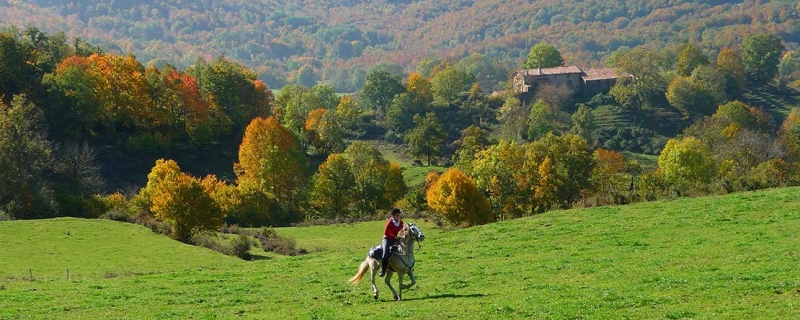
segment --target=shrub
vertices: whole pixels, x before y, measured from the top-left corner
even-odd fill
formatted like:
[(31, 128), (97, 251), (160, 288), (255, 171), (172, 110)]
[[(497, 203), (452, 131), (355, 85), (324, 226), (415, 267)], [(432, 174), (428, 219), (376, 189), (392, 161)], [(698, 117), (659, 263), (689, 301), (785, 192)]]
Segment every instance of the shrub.
[(225, 253), (241, 258), (241, 259), (245, 260), (252, 260), (252, 256), (249, 251), (253, 244), (251, 238), (244, 234), (240, 234), (232, 240), (229, 251)]
[(266, 228), (262, 228), (257, 235), (261, 245), (261, 248), (266, 252), (273, 252), (279, 254), (292, 256), (309, 253), (308, 251), (302, 248), (298, 249), (294, 240), (289, 238), (280, 237), (273, 229)]

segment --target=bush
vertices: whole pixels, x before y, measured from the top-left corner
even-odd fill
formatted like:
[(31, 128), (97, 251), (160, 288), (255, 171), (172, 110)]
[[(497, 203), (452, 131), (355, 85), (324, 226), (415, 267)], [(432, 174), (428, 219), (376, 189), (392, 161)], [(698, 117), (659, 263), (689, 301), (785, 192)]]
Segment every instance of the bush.
[(308, 251), (302, 248), (298, 249), (294, 240), (289, 238), (280, 237), (273, 229), (263, 228), (257, 233), (257, 238), (259, 239), (262, 249), (266, 252), (272, 252), (283, 255), (293, 256), (308, 253)]
[(232, 255), (248, 261), (252, 259), (252, 256), (249, 251), (253, 244), (251, 238), (244, 234), (240, 234), (232, 240), (231, 243), (230, 248), (226, 254)]
[(248, 236), (244, 234), (240, 234), (232, 239), (229, 244), (224, 242), (225, 238), (220, 239), (220, 238), (217, 234), (210, 232), (199, 232), (191, 236), (190, 243), (194, 245), (204, 247), (231, 256), (235, 256), (244, 260), (251, 260), (252, 256), (249, 251), (254, 244), (254, 241)]

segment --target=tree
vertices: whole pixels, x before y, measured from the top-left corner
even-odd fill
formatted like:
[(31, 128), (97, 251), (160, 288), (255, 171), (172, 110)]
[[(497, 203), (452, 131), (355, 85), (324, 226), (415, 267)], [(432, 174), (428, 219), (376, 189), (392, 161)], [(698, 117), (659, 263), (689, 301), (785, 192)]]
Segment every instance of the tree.
[(581, 103), (577, 110), (571, 117), (573, 125), (569, 132), (575, 134), (581, 137), (592, 145), (596, 143), (594, 136), (595, 131), (598, 125), (591, 108)]
[(660, 58), (658, 53), (646, 48), (640, 47), (632, 50), (619, 59), (617, 66), (621, 72), (631, 75), (628, 77), (624, 77), (615, 84), (609, 92), (623, 107), (629, 108), (642, 109), (652, 105), (656, 105), (663, 99), (667, 85), (666, 81), (661, 74), (658, 66)]
[(181, 172), (175, 161), (159, 159), (148, 177), (149, 196), (152, 205), (150, 209), (155, 217), (169, 223), (172, 229), (171, 237), (187, 243), (196, 232), (204, 230), (213, 230), (222, 225), (224, 217), (219, 207), (210, 194), (197, 179)]
[(499, 111), (498, 119), (501, 123), (500, 129), (502, 137), (507, 140), (514, 141), (521, 141), (524, 133), (527, 128), (528, 119), (530, 114), (530, 109), (523, 105), (519, 99), (513, 96), (508, 96)]
[(315, 72), (313, 67), (309, 65), (304, 65), (298, 69), (296, 79), (296, 83), (303, 86), (307, 87), (311, 87), (317, 84), (318, 78)]
[(748, 35), (742, 40), (742, 60), (748, 79), (758, 84), (764, 84), (770, 81), (777, 75), (778, 67), (782, 53), (786, 49), (779, 38), (774, 35), (765, 33)]
[(406, 90), (411, 96), (415, 105), (422, 107), (426, 106), (432, 102), (434, 96), (432, 90), (432, 86), (431, 82), (427, 79), (419, 72), (414, 72), (409, 75), (406, 85)]
[(664, 175), (667, 180), (673, 183), (684, 186), (693, 184), (710, 182), (716, 173), (716, 165), (713, 159), (711, 151), (698, 139), (692, 136), (688, 136), (680, 139), (670, 139), (662, 151), (658, 159), (658, 164)]
[(490, 205), (486, 199), (479, 190), (472, 179), (458, 169), (451, 168), (441, 175), (431, 186), (426, 193), (427, 202), (429, 207), (436, 212), (442, 215), (445, 219), (454, 224), (479, 225), (489, 223), (493, 221), (493, 217)]
[(46, 138), (46, 130), (42, 111), (32, 103), (23, 95), (14, 95), (9, 106), (0, 101), (0, 212), (7, 214), (12, 218), (23, 218), (51, 217), (57, 213), (57, 206), (52, 196), (52, 190), (47, 177), (53, 168), (53, 146)]
[(253, 120), (247, 127), (241, 144), (239, 148), (239, 162), (234, 165), (239, 185), (245, 184), (250, 185), (274, 197), (284, 210), (292, 212), (298, 208), (301, 193), (304, 189), (307, 171), (306, 169), (307, 159), (300, 150), (296, 138), (273, 117), (264, 119), (259, 117)]
[(744, 65), (741, 56), (733, 50), (727, 48), (720, 51), (716, 61), (717, 68), (722, 74), (725, 80), (725, 88), (726, 96), (730, 98), (738, 97), (744, 85), (746, 78), (746, 74)]
[[(569, 134), (558, 136), (549, 133), (545, 138), (530, 142), (527, 160), (540, 166), (547, 157), (552, 161), (552, 169), (545, 170), (548, 174), (552, 174), (553, 194), (556, 200), (555, 204), (565, 207), (570, 207), (578, 198), (581, 192), (589, 183), (592, 169), (595, 165), (592, 153), (586, 141), (577, 135)], [(550, 183), (548, 179), (544, 182)]]
[(312, 90), (307, 87), (300, 85), (290, 85), (283, 88), (279, 93), (276, 98), (275, 117), (291, 132), (298, 134), (303, 133), (305, 123), (310, 111), (317, 109), (324, 109), (320, 101)]
[(536, 43), (530, 50), (525, 61), (520, 68), (524, 69), (545, 68), (550, 68), (562, 66), (564, 62), (560, 52), (553, 46), (545, 43)]
[(52, 73), (45, 74), (42, 81), (49, 93), (56, 97), (47, 114), (50, 118), (48, 122), (52, 125), (53, 132), (62, 132), (67, 138), (82, 139), (91, 137), (92, 133), (96, 132), (101, 120), (100, 116), (103, 108), (95, 93), (98, 79), (92, 72), (89, 64), (86, 58), (74, 56), (60, 62)]
[(522, 186), (518, 184), (521, 180), (515, 179), (526, 175), (522, 174), (526, 164), (525, 152), (524, 148), (516, 143), (505, 140), (501, 140), (498, 144), (490, 146), (484, 150), (478, 152), (471, 164), (471, 174), (479, 190), (488, 194), (492, 209), (497, 220), (503, 220), (507, 216), (513, 217), (523, 215), (532, 199), (522, 197), (529, 186)]
[(360, 216), (370, 216), (390, 209), (396, 201), (400, 199), (408, 188), (402, 178), (402, 174), (398, 165), (385, 160), (379, 150), (368, 142), (360, 141), (355, 141), (344, 151), (344, 156), (348, 161), (355, 176), (355, 186), (356, 202), (353, 209)]
[(558, 121), (551, 107), (543, 100), (538, 100), (531, 107), (530, 114), (528, 118), (528, 129), (527, 134), (529, 140), (536, 140), (544, 137), (549, 133), (554, 133), (558, 134)]
[(468, 174), (472, 172), (472, 163), (476, 156), (479, 152), (486, 149), (490, 144), (487, 132), (479, 127), (474, 125), (471, 125), (463, 130), (458, 148), (455, 153), (454, 158), (454, 166), (458, 167), (464, 172)]
[(400, 77), (386, 71), (378, 71), (371, 71), (367, 76), (365, 84), (361, 88), (361, 94), (358, 96), (363, 100), (363, 104), (381, 113), (385, 113), (395, 95), (399, 94), (405, 91), (405, 87), (402, 85)]
[(405, 138), (406, 143), (408, 143), (411, 153), (416, 156), (424, 156), (427, 158), (429, 167), (432, 163), (432, 157), (441, 156), (442, 150), (446, 136), (441, 124), (435, 113), (429, 112), (424, 118), (418, 115), (414, 115), (415, 128), (410, 131)]
[(467, 91), (469, 87), (475, 80), (473, 76), (462, 71), (454, 67), (451, 66), (437, 73), (431, 82), (431, 90), (435, 100), (440, 102), (442, 104), (448, 104), (455, 100), (461, 92)]
[(709, 59), (698, 47), (690, 43), (684, 45), (679, 54), (676, 68), (679, 75), (686, 77), (690, 76), (697, 66), (704, 66), (710, 63)]
[(219, 56), (210, 64), (200, 59), (187, 69), (187, 73), (195, 78), (204, 97), (215, 102), (226, 116), (231, 119), (235, 132), (241, 132), (255, 117), (265, 117), (270, 114), (274, 101), (274, 96), (264, 83), (259, 80), (255, 72)]
[(351, 170), (351, 166), (341, 154), (331, 154), (323, 164), (319, 168), (312, 178), (311, 204), (321, 217), (329, 219), (347, 216), (352, 216), (352, 214), (348, 209), (350, 205), (356, 201), (355, 189), (356, 185), (355, 176)]

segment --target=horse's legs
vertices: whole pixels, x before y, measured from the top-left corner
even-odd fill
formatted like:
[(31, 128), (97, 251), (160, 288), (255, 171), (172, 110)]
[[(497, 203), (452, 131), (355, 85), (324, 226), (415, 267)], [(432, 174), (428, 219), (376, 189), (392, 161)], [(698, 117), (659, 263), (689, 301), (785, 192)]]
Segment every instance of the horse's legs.
[(376, 264), (374, 259), (369, 263), (370, 267), (370, 277), (373, 294), (374, 299), (377, 300), (378, 298), (378, 291), (375, 282), (376, 275), (380, 266)]
[(396, 301), (400, 301), (401, 299), (403, 287), (404, 287), (403, 282), (404, 273), (402, 272), (398, 272), (398, 285), (399, 289), (397, 294), (395, 295), (395, 299)]
[(395, 300), (399, 300), (399, 297), (397, 292), (393, 286), (391, 284), (391, 279), (394, 272), (387, 268), (385, 278), (385, 282), (386, 284), (392, 292)]
[(407, 289), (415, 285), (416, 282), (413, 271), (409, 271), (408, 274), (411, 281), (409, 284), (401, 286), (401, 289)]

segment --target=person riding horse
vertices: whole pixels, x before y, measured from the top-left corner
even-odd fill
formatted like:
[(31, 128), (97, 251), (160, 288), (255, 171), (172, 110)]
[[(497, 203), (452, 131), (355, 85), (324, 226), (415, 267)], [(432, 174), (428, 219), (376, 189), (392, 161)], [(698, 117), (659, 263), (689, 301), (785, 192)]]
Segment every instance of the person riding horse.
[(393, 208), (390, 212), (391, 217), (387, 221), (384, 230), (383, 238), (381, 244), (381, 248), (383, 252), (382, 256), (380, 277), (384, 277), (386, 270), (388, 260), (390, 256), (390, 250), (396, 241), (398, 232), (403, 229), (403, 222), (401, 217), (402, 211), (398, 208)]

